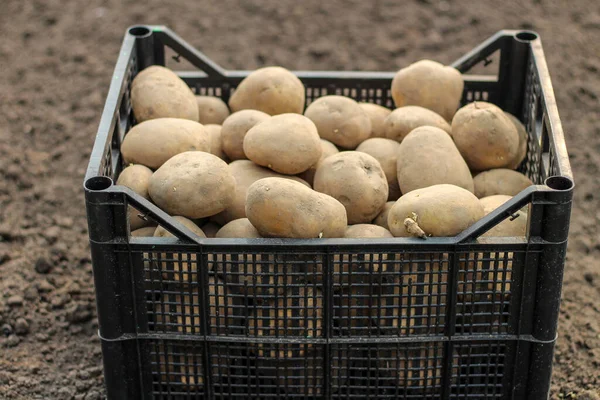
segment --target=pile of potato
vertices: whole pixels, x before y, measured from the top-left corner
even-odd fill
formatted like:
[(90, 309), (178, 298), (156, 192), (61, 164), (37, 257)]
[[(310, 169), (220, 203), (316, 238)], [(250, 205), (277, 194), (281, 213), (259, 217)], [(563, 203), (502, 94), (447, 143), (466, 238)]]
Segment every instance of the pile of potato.
[[(429, 60), (422, 60), (398, 71), (391, 84), (391, 93), (396, 107), (393, 111), (376, 104), (358, 103), (349, 97), (330, 95), (316, 99), (306, 107), (305, 86), (293, 73), (279, 66), (257, 69), (241, 82), (226, 104), (218, 97), (198, 96), (172, 71), (160, 66), (147, 67), (135, 77), (131, 86), (131, 104), (137, 124), (127, 133), (121, 145), (122, 156), (127, 166), (120, 175), (117, 184), (127, 186), (185, 224), (200, 237), (241, 238), (362, 238), (455, 236), (532, 183), (527, 177), (515, 170), (524, 159), (527, 149), (527, 132), (516, 118), (490, 103), (477, 101), (458, 109), (464, 86), (463, 78), (457, 70)], [(504, 221), (485, 234), (489, 236), (525, 236), (527, 215), (520, 211), (523, 217)], [(140, 218), (135, 210), (130, 210), (130, 223), (133, 236), (164, 235), (163, 230)]]

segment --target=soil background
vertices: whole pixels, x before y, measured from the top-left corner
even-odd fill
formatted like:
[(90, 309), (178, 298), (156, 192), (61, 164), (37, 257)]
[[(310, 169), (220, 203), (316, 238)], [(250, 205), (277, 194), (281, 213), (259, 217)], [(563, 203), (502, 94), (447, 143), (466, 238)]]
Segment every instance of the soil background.
[(478, 1), (344, 1), (340, 0), (266, 1), (216, 1), (36, 0), (1, 0), (0, 15), (0, 399), (98, 399), (104, 397), (100, 344), (97, 335), (93, 284), (82, 188), (83, 177), (123, 35), (127, 26), (139, 23), (165, 24), (226, 68), (250, 69), (274, 63), (292, 69), (350, 70), (396, 70), (423, 57), (450, 63), (501, 28), (534, 29), (542, 36), (564, 128), (577, 186), (573, 213), (551, 396), (555, 398), (596, 398), (600, 389), (600, 262), (599, 225), (600, 105), (600, 7), (596, 0)]

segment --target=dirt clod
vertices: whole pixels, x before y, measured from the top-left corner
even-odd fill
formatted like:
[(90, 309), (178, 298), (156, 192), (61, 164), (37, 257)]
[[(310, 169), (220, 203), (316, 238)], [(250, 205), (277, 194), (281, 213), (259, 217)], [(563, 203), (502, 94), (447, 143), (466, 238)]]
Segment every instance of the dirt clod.
[(41, 274), (46, 274), (51, 271), (52, 266), (48, 261), (48, 260), (42, 257), (41, 257), (36, 260), (35, 267), (36, 272), (40, 273)]
[(25, 318), (18, 318), (15, 322), (15, 332), (19, 335), (25, 335), (29, 332), (30, 328), (29, 324)]

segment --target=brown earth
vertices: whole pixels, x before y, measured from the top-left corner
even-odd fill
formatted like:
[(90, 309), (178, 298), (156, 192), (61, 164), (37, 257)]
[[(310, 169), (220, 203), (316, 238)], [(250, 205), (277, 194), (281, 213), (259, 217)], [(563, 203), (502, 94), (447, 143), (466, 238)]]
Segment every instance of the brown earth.
[(67, 1), (61, 0), (2, 0), (0, 16), (0, 397), (11, 399), (53, 398), (100, 399), (104, 392), (83, 195), (82, 180), (123, 34), (127, 26), (141, 22), (167, 25), (225, 67), (249, 69), (274, 63), (293, 69), (354, 70), (393, 70), (424, 57), (449, 63), (500, 28), (534, 29), (542, 35), (577, 182), (551, 398), (592, 398), (600, 388), (600, 282), (599, 205), (600, 125), (598, 118), (600, 87), (600, 10), (595, 0), (480, 1), (254, 1), (157, 1), (141, 2), (114, 0)]

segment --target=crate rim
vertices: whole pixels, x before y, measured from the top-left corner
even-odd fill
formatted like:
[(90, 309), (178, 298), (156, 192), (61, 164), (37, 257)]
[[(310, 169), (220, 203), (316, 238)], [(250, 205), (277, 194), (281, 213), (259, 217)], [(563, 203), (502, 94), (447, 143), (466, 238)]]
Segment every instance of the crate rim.
[[(548, 176), (543, 185), (532, 185), (459, 234), (453, 237), (419, 239), (415, 238), (373, 239), (366, 242), (343, 238), (321, 239), (264, 238), (250, 241), (237, 239), (233, 241), (213, 238), (200, 238), (159, 208), (130, 189), (116, 184), (111, 178), (101, 174), (101, 164), (106, 150), (110, 145), (110, 136), (115, 123), (114, 117), (118, 110), (118, 96), (123, 88), (125, 71), (136, 41), (158, 33), (169, 42), (180, 44), (180, 53), (198, 67), (199, 71), (177, 71), (181, 78), (213, 77), (217, 79), (242, 79), (252, 71), (244, 70), (226, 70), (189, 44), (165, 25), (141, 25), (127, 27), (99, 125), (83, 184), (86, 194), (101, 193), (127, 197), (127, 201), (145, 214), (151, 214), (154, 220), (183, 241), (203, 245), (209, 244), (214, 245), (239, 243), (255, 245), (277, 244), (294, 246), (302, 244), (312, 245), (317, 242), (331, 246), (342, 246), (354, 244), (393, 245), (411, 246), (421, 242), (430, 245), (455, 245), (472, 241), (530, 202), (539, 193), (558, 194), (557, 201), (570, 202), (575, 185), (569, 160), (561, 121), (559, 116), (553, 89), (539, 34), (530, 30), (500, 30), (449, 65), (464, 73), (480, 61), (482, 50), (487, 56), (499, 49), (499, 42), (508, 38), (527, 44), (538, 70), (543, 101), (549, 118), (551, 140), (558, 163), (559, 175)], [(312, 71), (292, 70), (300, 79), (308, 79), (391, 80), (396, 72), (350, 71)], [(489, 76), (464, 74), (466, 80), (489, 81)], [(147, 244), (156, 242), (149, 239)]]

